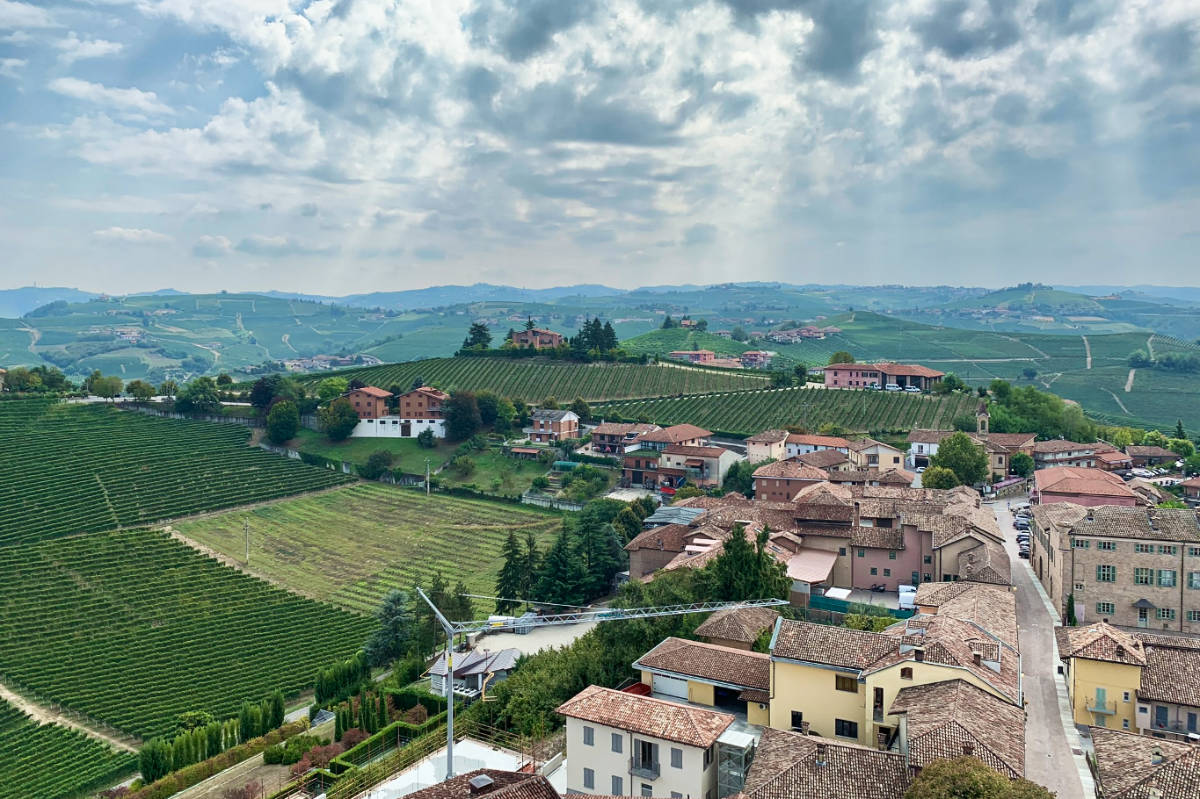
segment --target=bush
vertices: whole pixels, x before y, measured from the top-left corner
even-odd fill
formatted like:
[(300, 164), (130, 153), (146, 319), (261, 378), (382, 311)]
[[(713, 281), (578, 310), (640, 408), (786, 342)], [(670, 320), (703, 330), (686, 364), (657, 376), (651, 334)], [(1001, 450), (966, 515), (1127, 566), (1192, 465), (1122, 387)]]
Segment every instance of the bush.
[(358, 470), (362, 477), (369, 480), (376, 480), (389, 470), (394, 459), (393, 453), (386, 450), (377, 450), (369, 456), (365, 465)]
[(436, 439), (432, 430), (432, 429), (427, 428), (417, 435), (416, 440), (420, 448), (433, 449), (436, 445)]
[(282, 400), (273, 406), (267, 416), (267, 437), (272, 443), (281, 444), (294, 438), (300, 427), (300, 420), (299, 411), (296, 403), (290, 400)]

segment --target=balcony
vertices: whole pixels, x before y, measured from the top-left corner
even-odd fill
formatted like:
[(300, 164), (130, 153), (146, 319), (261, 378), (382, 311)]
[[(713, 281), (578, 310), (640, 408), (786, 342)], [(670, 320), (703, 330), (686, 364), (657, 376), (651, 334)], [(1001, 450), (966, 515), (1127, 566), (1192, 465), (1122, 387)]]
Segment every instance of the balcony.
[(1150, 732), (1156, 732), (1169, 733), (1179, 735), (1187, 735), (1200, 733), (1200, 728), (1189, 729), (1186, 724), (1178, 720), (1162, 723), (1156, 722), (1152, 723), (1149, 729)]
[(1116, 701), (1106, 702), (1102, 702), (1098, 701), (1094, 698), (1088, 698), (1086, 701), (1086, 708), (1088, 712), (1105, 715), (1115, 715), (1116, 711)]
[(660, 774), (660, 763), (657, 761), (643, 761), (637, 758), (630, 758), (630, 771), (631, 775), (645, 779), (653, 780), (658, 778)]

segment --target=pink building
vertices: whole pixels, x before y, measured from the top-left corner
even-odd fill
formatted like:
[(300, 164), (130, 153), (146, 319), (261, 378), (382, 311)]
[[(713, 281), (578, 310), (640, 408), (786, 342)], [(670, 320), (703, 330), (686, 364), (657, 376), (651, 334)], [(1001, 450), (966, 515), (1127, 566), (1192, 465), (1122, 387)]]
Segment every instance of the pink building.
[(912, 386), (923, 391), (932, 389), (944, 377), (944, 373), (920, 365), (889, 363), (872, 364), (833, 364), (824, 368), (825, 386), (833, 388), (883, 388), (890, 383), (904, 388)]
[(1038, 502), (1043, 505), (1055, 502), (1068, 502), (1087, 507), (1104, 505), (1133, 506), (1138, 504), (1136, 495), (1121, 478), (1109, 472), (1098, 469), (1069, 466), (1060, 466), (1038, 470), (1035, 474), (1035, 496)]
[(932, 537), (910, 525), (897, 528), (873, 527), (856, 527), (850, 538), (851, 584), (856, 588), (868, 589), (882, 584), (887, 591), (897, 591), (900, 584), (917, 585), (927, 580), (926, 573), (935, 581), (942, 576), (932, 574)]

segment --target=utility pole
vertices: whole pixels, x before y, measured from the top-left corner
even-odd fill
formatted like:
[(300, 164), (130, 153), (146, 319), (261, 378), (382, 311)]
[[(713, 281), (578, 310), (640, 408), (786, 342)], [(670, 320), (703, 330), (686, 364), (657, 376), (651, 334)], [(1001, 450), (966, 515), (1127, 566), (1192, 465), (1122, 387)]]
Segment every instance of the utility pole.
[(448, 780), (454, 777), (453, 749), (454, 743), (454, 706), (453, 683), (453, 646), (455, 631), (451, 624), (419, 586), (415, 589), (419, 595), (429, 606), (444, 630), (447, 638), (446, 643), (446, 670), (444, 687), (447, 701), (447, 740), (446, 753), (447, 757), (446, 778)]
[(244, 518), (243, 521), (243, 528), (245, 544), (245, 561), (246, 565), (249, 565), (250, 550), (250, 531), (248, 519)]
[(425, 481), (425, 485), (427, 493), (427, 498), (430, 494), (430, 458), (426, 456), (425, 460), (426, 470)]

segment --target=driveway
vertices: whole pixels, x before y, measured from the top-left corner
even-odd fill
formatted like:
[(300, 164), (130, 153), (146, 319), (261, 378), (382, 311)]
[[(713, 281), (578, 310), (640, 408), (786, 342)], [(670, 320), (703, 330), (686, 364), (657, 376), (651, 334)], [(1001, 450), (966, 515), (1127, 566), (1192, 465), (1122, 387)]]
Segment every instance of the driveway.
[(1083, 759), (1074, 757), (1059, 702), (1060, 690), (1054, 640), (1054, 619), (1041, 597), (1028, 561), (1019, 557), (1012, 515), (1004, 500), (993, 505), (1011, 562), (1012, 583), (1016, 586), (1016, 607), (1022, 663), (1024, 696), (1027, 704), (1026, 741), (1026, 777), (1054, 792), (1058, 799), (1084, 799), (1085, 795), (1078, 771)]

